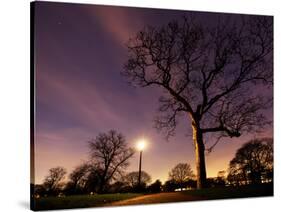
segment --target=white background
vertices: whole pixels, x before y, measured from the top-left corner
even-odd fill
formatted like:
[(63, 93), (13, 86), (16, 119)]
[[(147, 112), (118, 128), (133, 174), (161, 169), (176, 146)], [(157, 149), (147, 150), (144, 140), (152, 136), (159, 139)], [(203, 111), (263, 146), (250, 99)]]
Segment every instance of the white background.
[[(30, 27), (29, 22), (29, 1), (23, 0), (1, 0), (0, 5), (0, 94), (0, 187), (0, 211), (11, 211), (15, 212), (29, 209), (29, 137), (30, 115), (29, 108), (30, 76), (29, 55), (30, 51), (29, 32)], [(103, 4), (180, 9), (207, 11), (261, 14), (274, 15), (275, 28), (274, 29), (274, 52), (275, 59), (274, 64), (275, 83), (274, 88), (275, 93), (274, 100), (275, 130), (274, 134), (275, 148), (275, 197), (265, 198), (255, 198), (235, 200), (206, 201), (202, 202), (192, 202), (177, 204), (167, 204), (147, 206), (122, 207), (102, 209), (95, 208), (94, 210), (98, 212), (111, 211), (122, 212), (128, 212), (134, 210), (135, 212), (155, 210), (162, 211), (178, 210), (181, 211), (231, 211), (268, 211), (270, 210), (277, 211), (280, 199), (280, 141), (281, 135), (280, 124), (280, 94), (279, 94), (281, 78), (280, 77), (280, 62), (281, 34), (280, 30), (281, 24), (281, 6), (278, 5), (279, 0), (133, 0), (68, 0), (72, 2)], [(74, 211), (89, 211), (93, 209), (78, 209)]]

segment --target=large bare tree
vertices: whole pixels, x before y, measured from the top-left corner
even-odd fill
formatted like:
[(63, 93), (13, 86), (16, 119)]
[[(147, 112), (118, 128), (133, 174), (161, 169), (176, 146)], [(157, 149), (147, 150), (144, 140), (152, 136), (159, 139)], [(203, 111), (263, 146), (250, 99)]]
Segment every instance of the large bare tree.
[(99, 192), (104, 192), (104, 187), (108, 184), (110, 180), (114, 179), (118, 174), (121, 175), (124, 170), (129, 164), (128, 160), (133, 156), (134, 152), (133, 148), (128, 147), (125, 139), (123, 135), (111, 129), (108, 133), (100, 133), (94, 140), (89, 142), (90, 151), (90, 155), (92, 160), (92, 163), (97, 170), (100, 170), (96, 173), (99, 175), (100, 185)]
[(224, 21), (225, 16), (221, 16), (216, 23), (201, 22), (195, 18), (184, 17), (180, 20), (171, 22), (160, 27), (146, 27), (128, 41), (128, 58), (122, 73), (133, 85), (144, 87), (152, 86), (162, 88), (163, 92), (159, 99), (159, 115), (155, 118), (156, 127), (166, 133), (167, 138), (174, 135), (180, 115), (189, 120), (192, 131), (196, 156), (197, 188), (205, 187), (206, 178), (205, 153), (206, 148), (204, 139), (209, 132), (214, 134), (218, 140), (223, 137), (238, 137), (243, 133), (258, 130), (268, 122), (263, 114), (263, 109), (269, 107), (270, 100), (269, 96), (273, 94), (271, 88), (273, 81), (272, 60), (273, 38), (273, 22), (272, 17), (258, 16), (249, 16), (237, 18), (238, 14), (235, 18), (231, 17)]

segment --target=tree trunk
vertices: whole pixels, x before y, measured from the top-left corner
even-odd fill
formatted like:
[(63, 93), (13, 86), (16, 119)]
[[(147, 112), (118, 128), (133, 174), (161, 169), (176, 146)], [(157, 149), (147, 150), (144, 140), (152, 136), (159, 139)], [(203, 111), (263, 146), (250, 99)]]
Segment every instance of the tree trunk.
[(197, 189), (200, 189), (206, 187), (206, 174), (205, 155), (205, 147), (203, 141), (203, 135), (199, 125), (194, 121), (192, 122), (193, 136), (193, 140), (195, 148), (196, 165), (197, 177)]

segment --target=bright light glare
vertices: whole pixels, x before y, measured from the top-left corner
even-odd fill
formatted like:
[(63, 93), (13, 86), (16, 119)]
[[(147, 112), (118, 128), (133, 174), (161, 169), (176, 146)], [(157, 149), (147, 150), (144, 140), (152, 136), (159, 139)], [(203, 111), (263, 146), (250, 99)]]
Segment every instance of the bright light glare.
[(146, 144), (146, 141), (143, 139), (141, 140), (137, 143), (137, 149), (141, 151), (145, 148)]

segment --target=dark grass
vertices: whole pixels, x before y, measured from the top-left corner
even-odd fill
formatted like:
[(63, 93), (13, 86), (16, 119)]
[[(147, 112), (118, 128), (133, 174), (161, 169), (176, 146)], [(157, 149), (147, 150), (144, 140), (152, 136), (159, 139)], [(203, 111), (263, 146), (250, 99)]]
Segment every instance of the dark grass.
[[(96, 207), (100, 207), (105, 206), (113, 202), (132, 198), (143, 195), (145, 194), (128, 193), (123, 194), (110, 194), (88, 195), (79, 195), (60, 197), (44, 197), (34, 200), (34, 206), (33, 210), (41, 210), (62, 209), (81, 208)], [(257, 185), (233, 187), (210, 188), (198, 190), (181, 191), (184, 195), (195, 197), (196, 200), (211, 200), (220, 199), (241, 198), (252, 197), (273, 196), (273, 184), (265, 184), (261, 185)]]
[(62, 209), (79, 208), (96, 207), (105, 205), (105, 204), (117, 201), (133, 198), (141, 195), (143, 194), (129, 193), (125, 193), (123, 194), (110, 194), (88, 195), (77, 195), (61, 197), (44, 197), (37, 199), (34, 200), (34, 206), (33, 210), (43, 210)]
[(273, 196), (273, 184), (263, 184), (259, 185), (254, 185), (242, 186), (234, 187), (230, 186), (228, 187), (208, 188), (199, 190), (195, 190), (183, 191), (184, 194), (193, 196), (202, 197), (202, 198), (211, 200), (214, 199), (222, 199), (235, 198), (256, 197), (269, 196)]

